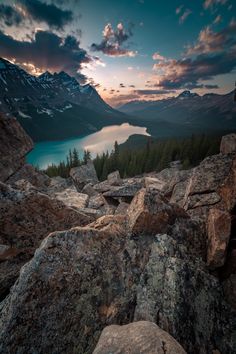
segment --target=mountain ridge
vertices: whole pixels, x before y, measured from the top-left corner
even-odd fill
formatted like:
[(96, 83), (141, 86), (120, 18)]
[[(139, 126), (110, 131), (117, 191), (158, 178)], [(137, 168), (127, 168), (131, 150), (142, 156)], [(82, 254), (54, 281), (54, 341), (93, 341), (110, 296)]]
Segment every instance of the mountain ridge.
[(46, 72), (37, 77), (28, 73), (20, 67), (0, 57), (0, 111), (9, 115), (15, 116), (29, 135), (36, 141), (49, 140), (54, 140), (92, 133), (106, 125), (123, 122), (124, 114), (117, 111), (108, 105), (100, 96), (94, 87), (89, 84), (81, 85), (76, 79), (65, 72), (54, 73)]

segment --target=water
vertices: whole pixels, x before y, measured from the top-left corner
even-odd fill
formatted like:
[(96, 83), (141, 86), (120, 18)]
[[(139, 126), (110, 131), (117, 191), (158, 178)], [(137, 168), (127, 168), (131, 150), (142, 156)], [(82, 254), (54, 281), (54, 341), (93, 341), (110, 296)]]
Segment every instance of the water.
[(34, 149), (27, 155), (27, 162), (35, 166), (37, 166), (41, 169), (45, 169), (49, 165), (53, 163), (57, 164), (61, 161), (65, 161), (67, 156), (70, 149), (73, 150), (75, 147), (79, 152), (81, 157), (84, 150), (89, 150), (93, 157), (100, 153), (112, 150), (114, 146), (114, 142), (123, 143), (127, 140), (129, 136), (134, 134), (149, 135), (145, 127), (133, 126), (127, 123), (120, 125), (116, 125), (104, 127), (99, 131), (95, 133), (88, 135), (84, 137), (76, 138), (72, 138), (61, 141), (49, 141), (45, 142), (35, 143)]

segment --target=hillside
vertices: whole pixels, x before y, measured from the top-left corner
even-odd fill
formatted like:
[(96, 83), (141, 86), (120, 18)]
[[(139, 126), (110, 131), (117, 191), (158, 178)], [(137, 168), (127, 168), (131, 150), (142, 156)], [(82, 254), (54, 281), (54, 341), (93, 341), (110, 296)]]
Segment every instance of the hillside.
[(32, 76), (19, 67), (4, 59), (0, 59), (0, 110), (1, 112), (15, 116), (34, 141), (47, 140), (55, 140), (92, 133), (106, 125), (123, 122), (125, 115), (115, 110), (105, 103), (94, 88), (88, 84), (83, 86), (74, 78), (63, 72), (52, 74), (47, 72), (38, 77)]
[(157, 101), (132, 101), (120, 107), (119, 110), (125, 113), (133, 116), (134, 121), (142, 121), (154, 135), (159, 134), (156, 130), (156, 125), (171, 127), (175, 135), (178, 133), (184, 135), (195, 132), (209, 132), (236, 129), (236, 104), (234, 101), (234, 93), (232, 92), (225, 95), (211, 94), (206, 94), (200, 97), (198, 94), (187, 91), (183, 91), (179, 96)]

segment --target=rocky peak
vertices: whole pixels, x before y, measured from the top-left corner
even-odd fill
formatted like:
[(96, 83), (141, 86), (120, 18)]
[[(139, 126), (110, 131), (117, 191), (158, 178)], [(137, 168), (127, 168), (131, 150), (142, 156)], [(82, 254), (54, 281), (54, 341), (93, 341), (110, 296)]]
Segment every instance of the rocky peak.
[(198, 97), (200, 96), (196, 93), (194, 93), (188, 90), (183, 91), (181, 94), (179, 94), (177, 98), (183, 99), (186, 98), (191, 98)]

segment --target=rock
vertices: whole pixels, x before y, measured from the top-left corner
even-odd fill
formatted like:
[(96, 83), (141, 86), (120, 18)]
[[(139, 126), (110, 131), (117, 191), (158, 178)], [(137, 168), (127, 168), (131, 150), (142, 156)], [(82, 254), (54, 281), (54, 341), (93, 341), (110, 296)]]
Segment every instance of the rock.
[(76, 188), (75, 187), (73, 188), (71, 187), (66, 189), (61, 192), (56, 192), (55, 194), (55, 198), (63, 202), (66, 206), (71, 207), (78, 209), (86, 208), (88, 205), (89, 198), (87, 194), (77, 192)]
[(96, 172), (94, 165), (92, 161), (89, 161), (86, 165), (78, 166), (80, 167), (75, 167), (70, 170), (70, 175), (72, 178), (78, 190), (81, 191), (86, 184), (91, 183), (92, 185), (98, 183), (98, 180)]
[(119, 171), (115, 171), (111, 173), (107, 176), (107, 179), (108, 183), (112, 186), (119, 186), (123, 183), (122, 182)]
[(25, 164), (12, 176), (7, 180), (7, 183), (13, 185), (11, 186), (16, 187), (20, 184), (16, 183), (21, 180), (27, 181), (29, 183), (37, 189), (40, 190), (45, 190), (50, 185), (51, 181), (49, 177), (45, 174), (42, 172), (36, 171), (34, 167), (33, 166), (29, 164)]
[(119, 198), (123, 197), (128, 198), (133, 198), (136, 193), (142, 188), (142, 185), (138, 182), (131, 184), (126, 184), (119, 187), (110, 187), (110, 190), (102, 194), (105, 196), (108, 197)]
[(143, 320), (155, 322), (164, 330), (171, 334), (185, 349), (188, 353), (195, 354), (212, 353), (212, 350), (218, 348), (220, 352), (233, 354), (236, 349), (235, 331), (236, 325), (236, 313), (227, 304), (224, 300), (220, 283), (218, 279), (208, 273), (207, 269), (204, 262), (196, 257), (192, 257), (184, 244), (167, 235), (156, 235), (156, 242), (152, 243), (149, 258), (141, 277), (137, 290), (137, 304), (135, 311), (134, 320), (137, 321)]
[(106, 180), (104, 181), (103, 181), (94, 185), (93, 187), (95, 190), (96, 191), (99, 193), (103, 193), (109, 191), (111, 189), (111, 185), (109, 184), (107, 180)]
[(102, 194), (97, 194), (89, 199), (89, 202), (88, 207), (99, 211), (100, 215), (110, 214), (114, 214), (115, 208), (115, 206), (109, 205), (107, 201)]
[(46, 193), (53, 196), (56, 192), (61, 192), (68, 188), (74, 187), (73, 181), (72, 178), (63, 178), (59, 176), (55, 177), (50, 178), (50, 186), (49, 184), (47, 191), (46, 189)]
[(182, 354), (186, 353), (177, 341), (167, 333), (160, 328), (154, 323), (146, 321), (140, 321), (121, 326), (113, 325), (106, 327), (102, 332), (101, 336), (93, 354), (109, 354), (113, 353), (134, 354)]
[(223, 282), (224, 290), (227, 300), (234, 309), (236, 310), (236, 274), (232, 274)]
[(9, 289), (4, 284), (8, 284), (8, 286), (12, 286), (19, 273), (20, 267), (32, 257), (35, 250), (43, 239), (51, 232), (57, 230), (61, 230), (79, 225), (85, 225), (89, 223), (94, 219), (82, 213), (68, 207), (62, 202), (56, 199), (53, 199), (46, 195), (33, 190), (26, 192), (16, 190), (7, 185), (0, 183), (0, 243), (11, 246), (11, 251), (5, 255), (0, 264), (1, 281), (0, 292), (0, 299)]
[(121, 202), (118, 206), (115, 211), (115, 215), (116, 214), (126, 215), (127, 213), (127, 209), (128, 211), (129, 204), (124, 202)]
[(82, 192), (83, 193), (87, 194), (90, 198), (91, 197), (98, 195), (98, 193), (94, 188), (94, 186), (90, 183), (87, 184), (83, 187)]
[(158, 190), (150, 188), (143, 188), (136, 194), (128, 209), (127, 213), (129, 218), (129, 223), (133, 234), (144, 234), (146, 233), (154, 235), (158, 233), (165, 233), (170, 225), (173, 225), (175, 221), (177, 216), (188, 218), (187, 214), (183, 210), (177, 206), (171, 205), (168, 202)]
[(207, 262), (211, 269), (214, 269), (223, 266), (225, 261), (226, 253), (231, 231), (231, 218), (229, 213), (215, 208), (213, 208), (209, 211), (208, 220), (208, 249)]
[(0, 134), (1, 138), (0, 143), (0, 181), (4, 182), (13, 174), (24, 165), (25, 161), (25, 156), (33, 147), (33, 143), (29, 136), (25, 132), (21, 126), (15, 118), (11, 117), (7, 117), (6, 115), (0, 114)]
[(0, 336), (0, 352), (23, 354), (27, 352), (46, 353), (71, 353), (88, 354), (92, 353), (103, 328), (111, 324), (119, 324), (124, 325), (137, 320), (152, 321), (168, 332), (191, 354), (207, 354), (218, 348), (222, 353), (233, 354), (235, 350), (234, 330), (236, 318), (234, 313), (224, 301), (222, 289), (218, 279), (210, 275), (204, 261), (202, 249), (204, 242), (197, 223), (186, 217), (186, 213), (175, 206), (170, 205), (162, 195), (155, 190), (146, 192), (143, 204), (153, 218), (163, 209), (170, 219), (170, 227), (164, 226), (169, 235), (156, 235), (151, 222), (150, 231), (145, 223), (145, 233), (133, 235), (128, 215), (107, 215), (84, 227), (78, 227), (65, 231), (52, 233), (44, 240), (32, 259), (22, 269), (19, 278), (1, 305)]
[(234, 153), (236, 152), (236, 135), (234, 132), (233, 134), (229, 134), (222, 137), (220, 148), (220, 152), (223, 154), (227, 154)]
[(153, 177), (145, 177), (144, 184), (145, 182), (145, 187), (148, 188), (150, 187), (158, 190), (161, 191), (163, 190), (166, 184), (167, 183), (157, 178)]

